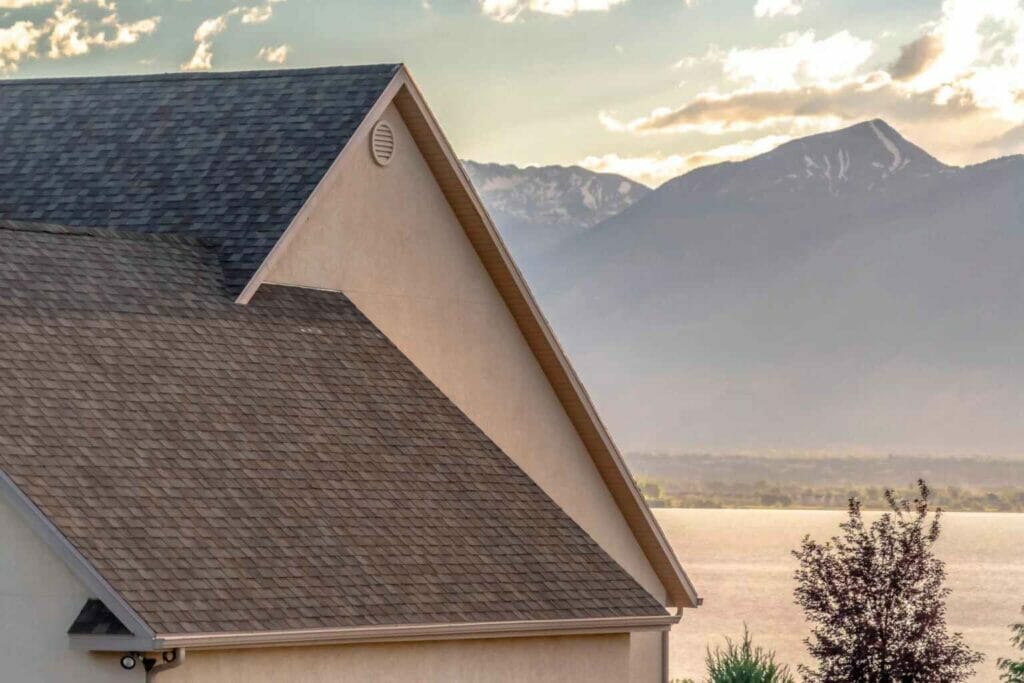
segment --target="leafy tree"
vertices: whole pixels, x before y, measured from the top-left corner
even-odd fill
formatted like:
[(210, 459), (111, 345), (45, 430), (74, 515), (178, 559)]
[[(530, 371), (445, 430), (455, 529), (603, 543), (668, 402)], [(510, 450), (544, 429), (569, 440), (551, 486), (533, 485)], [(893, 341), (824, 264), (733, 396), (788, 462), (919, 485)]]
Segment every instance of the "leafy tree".
[[(1024, 683), (1024, 660), (1013, 660), (1001, 658), (998, 662), (1000, 668), (1003, 672), (1001, 679), (1004, 683)], [(1011, 640), (1018, 649), (1024, 651), (1024, 623), (1018, 623), (1011, 626), (1013, 633)]]
[(795, 597), (812, 623), (812, 636), (805, 641), (818, 666), (816, 671), (801, 665), (800, 669), (807, 680), (822, 683), (918, 683), (931, 682), (958, 683), (968, 679), (983, 656), (968, 647), (959, 633), (948, 634), (945, 619), (945, 601), (951, 591), (944, 587), (945, 564), (933, 555), (933, 546), (940, 534), (940, 508), (929, 515), (929, 491), (923, 480), (918, 482), (919, 497), (912, 501), (898, 500), (890, 489), (884, 493), (890, 510), (869, 526), (864, 522), (859, 501), (850, 498), (847, 520), (839, 526), (843, 533), (822, 544), (805, 537), (799, 550), (793, 552), (800, 564), (796, 577)]
[(706, 663), (710, 683), (796, 683), (789, 673), (788, 667), (776, 664), (774, 651), (769, 651), (759, 646), (755, 647), (745, 624), (742, 641), (738, 644), (727, 637), (725, 649), (716, 646), (714, 650), (707, 648)]

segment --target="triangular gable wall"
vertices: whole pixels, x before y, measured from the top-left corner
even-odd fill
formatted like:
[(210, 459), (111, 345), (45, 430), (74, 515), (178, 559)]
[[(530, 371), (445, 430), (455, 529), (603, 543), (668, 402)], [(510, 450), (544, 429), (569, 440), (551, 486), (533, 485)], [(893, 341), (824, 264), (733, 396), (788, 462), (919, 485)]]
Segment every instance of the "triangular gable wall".
[[(652, 594), (682, 608), (697, 606), (699, 600), (632, 479), (481, 204), (412, 80), (404, 69), (398, 73), (239, 298), (244, 305), (263, 282), (342, 291), (573, 518)], [(374, 163), (368, 140), (374, 123), (386, 119), (396, 133), (396, 155), (386, 167)]]

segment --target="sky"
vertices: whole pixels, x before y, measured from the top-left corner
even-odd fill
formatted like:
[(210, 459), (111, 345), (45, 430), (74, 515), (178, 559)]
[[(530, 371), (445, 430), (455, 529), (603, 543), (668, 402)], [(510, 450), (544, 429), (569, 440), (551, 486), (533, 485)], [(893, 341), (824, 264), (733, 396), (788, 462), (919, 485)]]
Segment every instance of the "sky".
[(461, 158), (522, 165), (577, 164), (594, 170), (621, 173), (652, 186), (707, 163), (746, 158), (794, 138), (880, 117), (946, 163), (965, 164), (1024, 151), (1024, 0), (251, 0), (0, 0), (0, 78), (301, 67), (401, 61), (407, 64)]

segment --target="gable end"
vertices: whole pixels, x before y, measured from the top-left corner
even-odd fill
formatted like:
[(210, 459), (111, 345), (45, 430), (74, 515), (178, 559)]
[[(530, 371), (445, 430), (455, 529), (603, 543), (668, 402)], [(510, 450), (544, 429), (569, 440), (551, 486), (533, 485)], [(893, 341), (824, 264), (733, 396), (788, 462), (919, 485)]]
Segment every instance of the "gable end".
[(350, 139), (347, 145), (238, 297), (237, 303), (246, 304), (262, 284), (271, 282), (269, 276), (296, 236), (311, 219), (319, 196), (327, 191), (328, 180), (348, 155), (363, 153), (374, 125), (392, 103), (396, 107), (445, 198), (546, 377), (645, 556), (669, 595), (669, 603), (681, 607), (697, 607), (700, 599), (637, 488), (622, 458), (597, 414), (590, 399), (567, 359), (466, 175), (408, 72), (402, 67)]

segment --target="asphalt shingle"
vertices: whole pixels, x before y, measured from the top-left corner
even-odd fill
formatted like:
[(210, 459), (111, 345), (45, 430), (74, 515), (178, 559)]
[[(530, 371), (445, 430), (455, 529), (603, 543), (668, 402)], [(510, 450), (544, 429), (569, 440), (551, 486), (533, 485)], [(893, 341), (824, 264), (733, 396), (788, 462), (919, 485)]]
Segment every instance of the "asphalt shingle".
[(217, 243), (229, 290), (239, 291), (262, 261), (399, 68), (396, 64), (275, 71), (34, 80), (0, 80), (0, 218), (52, 222), (75, 226), (106, 226), (149, 232), (179, 232), (200, 235)]
[(235, 305), (224, 293), (219, 241), (210, 247), (200, 239), (0, 222), (0, 466), (158, 634), (405, 624), (661, 615), (666, 612), (345, 298), (339, 294), (264, 285), (247, 307)]

